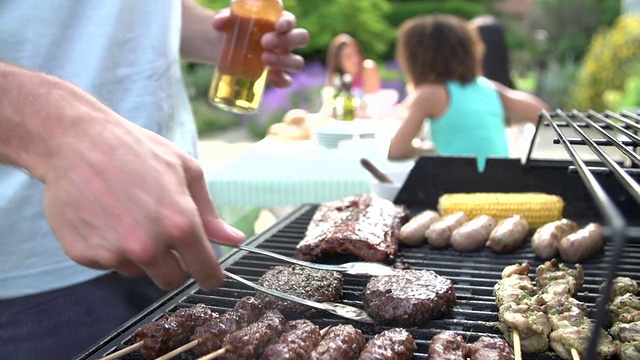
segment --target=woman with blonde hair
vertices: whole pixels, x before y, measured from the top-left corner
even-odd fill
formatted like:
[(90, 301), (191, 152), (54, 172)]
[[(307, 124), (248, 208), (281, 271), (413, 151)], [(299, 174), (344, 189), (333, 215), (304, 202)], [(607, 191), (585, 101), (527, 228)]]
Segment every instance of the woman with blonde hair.
[(505, 114), (513, 122), (538, 122), (538, 112), (549, 107), (542, 100), (530, 94), (508, 88), (481, 75), (482, 43), (477, 34), (465, 20), (452, 15), (428, 15), (411, 18), (400, 26), (396, 48), (396, 57), (409, 82), (414, 86), (414, 97), (406, 117), (391, 141), (388, 155), (389, 159), (404, 159), (419, 156), (420, 150), (411, 143), (418, 136), (423, 125), (429, 126), (429, 133), (436, 152), (441, 155), (476, 156), (479, 169), (483, 171), (487, 157), (509, 157), (509, 152), (505, 131)]

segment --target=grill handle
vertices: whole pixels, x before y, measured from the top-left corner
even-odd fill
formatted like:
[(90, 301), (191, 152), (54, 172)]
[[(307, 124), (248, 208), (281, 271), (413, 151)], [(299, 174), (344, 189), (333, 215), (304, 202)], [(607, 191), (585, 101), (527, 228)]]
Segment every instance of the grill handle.
[(330, 302), (325, 302), (321, 303), (312, 301), (284, 293), (276, 290), (270, 289), (254, 283), (223, 269), (224, 274), (230, 278), (242, 283), (255, 289), (277, 297), (311, 307), (327, 311), (341, 317), (356, 321), (368, 323), (374, 323), (373, 319), (363, 310), (343, 304)]
[(315, 269), (342, 272), (353, 275), (370, 276), (386, 276), (395, 274), (396, 270), (388, 266), (379, 263), (369, 262), (352, 262), (339, 265), (330, 265), (313, 263), (285, 256), (276, 253), (261, 249), (243, 245), (239, 245), (238, 248), (242, 250), (259, 254), (275, 258), (291, 263)]

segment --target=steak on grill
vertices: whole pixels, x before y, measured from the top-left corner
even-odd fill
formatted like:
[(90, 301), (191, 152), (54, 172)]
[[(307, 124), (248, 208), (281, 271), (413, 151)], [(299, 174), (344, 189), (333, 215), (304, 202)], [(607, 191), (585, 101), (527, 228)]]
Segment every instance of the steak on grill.
[[(264, 273), (257, 282), (264, 287), (300, 297), (309, 300), (320, 302), (335, 301), (339, 300), (342, 294), (343, 279), (342, 274), (334, 271), (328, 271), (313, 269), (296, 265), (288, 266), (275, 266)], [(298, 315), (307, 317), (316, 315), (320, 311), (309, 307), (261, 292), (257, 292), (256, 296), (261, 302), (266, 309), (276, 309), (286, 316), (291, 315)]]
[(401, 227), (409, 220), (409, 210), (404, 206), (395, 204), (388, 200), (365, 194), (361, 194), (321, 204), (314, 214), (303, 239), (296, 248), (295, 257), (307, 260), (312, 260), (326, 254), (341, 253), (353, 254), (367, 261), (385, 262), (398, 251), (399, 234)]
[(456, 297), (452, 281), (429, 270), (399, 270), (395, 275), (374, 277), (368, 282), (364, 292), (364, 309), (376, 322), (389, 325), (407, 327), (421, 324), (429, 320), (440, 316), (450, 311), (455, 303)]

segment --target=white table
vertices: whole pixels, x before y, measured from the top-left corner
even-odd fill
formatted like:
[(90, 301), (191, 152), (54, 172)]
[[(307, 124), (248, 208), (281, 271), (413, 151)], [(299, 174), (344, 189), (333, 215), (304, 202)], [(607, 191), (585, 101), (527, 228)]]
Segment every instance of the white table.
[[(267, 208), (291, 208), (307, 203), (320, 203), (359, 193), (369, 193), (372, 177), (360, 164), (360, 158), (367, 157), (384, 171), (409, 170), (413, 165), (413, 161), (390, 162), (386, 160), (384, 146), (378, 141), (367, 139), (357, 139), (345, 141), (336, 149), (329, 149), (319, 146), (313, 140), (297, 141), (287, 141), (267, 138), (256, 143), (247, 151), (220, 167), (209, 169), (204, 165), (210, 194), (216, 206), (225, 220), (234, 223), (251, 221), (250, 217), (257, 216), (256, 209)], [(250, 232), (245, 225), (244, 232)]]

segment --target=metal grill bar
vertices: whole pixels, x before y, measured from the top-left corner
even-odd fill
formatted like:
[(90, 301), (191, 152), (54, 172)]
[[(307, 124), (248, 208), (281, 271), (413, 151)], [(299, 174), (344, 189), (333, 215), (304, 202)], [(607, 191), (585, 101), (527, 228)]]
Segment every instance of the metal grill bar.
[[(599, 329), (604, 327), (608, 314), (608, 304), (611, 299), (611, 284), (618, 271), (618, 266), (627, 238), (627, 222), (622, 213), (608, 195), (584, 161), (583, 161), (549, 112), (543, 111), (540, 117), (554, 129), (560, 142), (572, 160), (578, 173), (592, 196), (604, 219), (608, 236), (613, 243), (613, 261), (610, 265), (607, 275), (607, 283), (596, 313), (596, 322), (591, 335), (593, 339), (589, 344), (586, 354), (586, 360), (595, 360), (597, 356), (596, 349), (600, 334)], [(563, 120), (578, 134), (589, 148), (604, 164), (636, 201), (640, 204), (640, 186), (633, 178), (593, 141), (581, 127), (577, 125), (573, 118), (578, 118), (605, 137), (609, 145), (613, 145), (636, 164), (640, 163), (638, 156), (625, 146), (620, 141), (589, 117), (594, 117), (631, 138), (634, 142), (638, 140), (637, 136), (605, 117), (593, 111), (588, 112), (588, 116), (575, 110), (569, 116), (561, 110), (556, 110), (555, 115)], [(638, 128), (633, 122), (626, 119), (622, 122), (629, 126)], [(616, 115), (616, 119), (622, 119)]]

